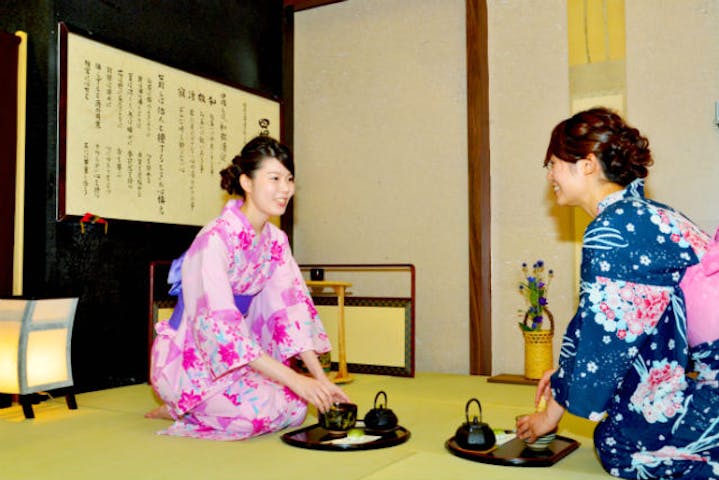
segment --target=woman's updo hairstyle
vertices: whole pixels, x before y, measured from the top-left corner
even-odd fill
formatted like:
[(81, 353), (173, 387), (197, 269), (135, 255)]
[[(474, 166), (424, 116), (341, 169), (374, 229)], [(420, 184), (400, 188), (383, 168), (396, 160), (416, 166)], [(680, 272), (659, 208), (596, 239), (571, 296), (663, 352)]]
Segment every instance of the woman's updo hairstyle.
[(249, 141), (243, 148), (240, 154), (234, 157), (231, 164), (224, 169), (220, 171), (221, 179), (221, 188), (230, 194), (244, 196), (245, 192), (240, 183), (240, 176), (244, 174), (254, 179), (255, 171), (261, 168), (263, 161), (267, 158), (276, 158), (294, 177), (294, 163), (290, 149), (286, 146), (273, 138), (266, 135), (260, 135)]
[(593, 108), (576, 114), (570, 118), (561, 122), (553, 129), (544, 162), (544, 167), (548, 165), (553, 155), (560, 159), (574, 163), (585, 158), (592, 152), (598, 159), (607, 179), (622, 186), (626, 186), (637, 178), (645, 178), (648, 174), (648, 167), (653, 164), (648, 139), (640, 134), (638, 130), (626, 124), (620, 116), (606, 108)]

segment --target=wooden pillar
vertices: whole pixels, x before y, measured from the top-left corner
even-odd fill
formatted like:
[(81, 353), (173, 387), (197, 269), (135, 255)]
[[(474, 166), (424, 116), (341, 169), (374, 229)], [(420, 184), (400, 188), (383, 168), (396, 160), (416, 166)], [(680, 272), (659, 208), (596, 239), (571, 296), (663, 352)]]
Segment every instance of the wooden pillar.
[(491, 233), (489, 119), (488, 40), (488, 28), (486, 0), (466, 0), (468, 145), (469, 255), (470, 374), (490, 375), (492, 366), (491, 337)]

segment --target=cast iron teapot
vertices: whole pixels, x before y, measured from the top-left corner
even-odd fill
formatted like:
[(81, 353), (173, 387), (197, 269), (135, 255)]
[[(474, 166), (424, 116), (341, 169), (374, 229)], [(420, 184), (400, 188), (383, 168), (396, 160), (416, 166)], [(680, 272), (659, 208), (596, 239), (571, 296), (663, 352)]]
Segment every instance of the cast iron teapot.
[[(398, 419), (392, 410), (386, 408), (387, 404), (387, 394), (383, 391), (379, 391), (376, 395), (374, 401), (374, 408), (368, 411), (364, 419), (366, 429), (381, 431), (393, 429), (397, 426)], [(377, 403), (381, 394), (384, 398), (384, 405)]]
[[(488, 424), (481, 422), (482, 413), (481, 404), (476, 398), (472, 398), (466, 403), (465, 410), (466, 422), (457, 429), (455, 436), (456, 443), (462, 448), (470, 450), (487, 450), (493, 447), (496, 442), (496, 438), (492, 429)], [(479, 417), (474, 416), (472, 421), (469, 420), (469, 407), (472, 402), (476, 403), (479, 409)]]

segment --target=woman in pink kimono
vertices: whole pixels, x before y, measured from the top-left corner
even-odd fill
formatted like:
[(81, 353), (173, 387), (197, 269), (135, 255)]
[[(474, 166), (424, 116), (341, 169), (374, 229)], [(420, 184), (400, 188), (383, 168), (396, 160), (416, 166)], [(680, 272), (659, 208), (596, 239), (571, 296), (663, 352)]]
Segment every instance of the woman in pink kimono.
[[(186, 253), (172, 264), (169, 281), (175, 284), (170, 292), (178, 295), (178, 304), (171, 319), (157, 323), (152, 353), (151, 381), (155, 390), (166, 404), (146, 415), (151, 418), (168, 418), (176, 420), (163, 434), (222, 440), (238, 440), (302, 424), (310, 402), (322, 413), (334, 403), (350, 401), (345, 393), (327, 378), (316, 356), (329, 350), (330, 344), (289, 246), (287, 235), (268, 221), (269, 217), (283, 214), (294, 192), (293, 161), (288, 148), (270, 137), (260, 136), (250, 141), (228, 167), (221, 172), (221, 185), (228, 193), (242, 196), (243, 200), (229, 200), (220, 215), (201, 230)], [(308, 368), (311, 377), (296, 372), (287, 365), (293, 357), (299, 357)]]

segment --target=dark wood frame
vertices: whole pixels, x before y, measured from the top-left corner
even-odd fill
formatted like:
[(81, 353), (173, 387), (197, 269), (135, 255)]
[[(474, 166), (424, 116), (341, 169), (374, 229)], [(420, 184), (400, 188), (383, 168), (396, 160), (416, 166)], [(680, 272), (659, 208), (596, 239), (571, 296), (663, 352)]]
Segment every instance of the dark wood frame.
[[(325, 268), (339, 270), (381, 271), (386, 270), (406, 270), (410, 275), (410, 297), (406, 298), (372, 297), (345, 297), (345, 306), (384, 306), (401, 307), (405, 309), (405, 363), (404, 367), (361, 364), (352, 363), (348, 365), (350, 372), (413, 377), (415, 372), (415, 267), (411, 264), (314, 264), (312, 265), (301, 265), (300, 269), (307, 272), (312, 268)], [(156, 260), (150, 262), (148, 278), (148, 312), (147, 333), (148, 383), (150, 383), (150, 364), (152, 344), (155, 336), (154, 328), (160, 308), (174, 308), (177, 299), (168, 294), (169, 287), (165, 280), (171, 264), (172, 260)], [(336, 297), (312, 297), (318, 305), (336, 305)], [(336, 371), (337, 365), (334, 361), (332, 366)]]
[(283, 0), (284, 7), (292, 7), (295, 11), (299, 11), (307, 9), (344, 1), (346, 0)]
[(492, 368), (491, 329), (491, 223), (489, 119), (488, 41), (488, 25), (486, 0), (466, 0), (467, 76), (468, 153), (469, 237), (469, 286), (470, 374), (490, 375)]
[(0, 103), (3, 107), (0, 111), (0, 285), (0, 294), (10, 296), (13, 292), (13, 278), (14, 254), (16, 177), (17, 133), (18, 83), (17, 85), (19, 45), (21, 41), (20, 37), (4, 32), (0, 32), (0, 65), (3, 71), (0, 77)]
[[(415, 335), (414, 312), (414, 298), (357, 297), (345, 297), (344, 302), (345, 307), (359, 306), (366, 307), (402, 307), (405, 311), (405, 337), (404, 354), (405, 364), (401, 366), (393, 366), (373, 364), (366, 364), (347, 362), (348, 371), (352, 373), (362, 373), (382, 375), (389, 375), (407, 377), (414, 377), (415, 367), (414, 339)], [(313, 302), (317, 305), (337, 305), (337, 296), (317, 296), (313, 295)], [(331, 362), (331, 370), (338, 370), (338, 362)]]
[[(301, 271), (309, 273), (310, 269), (321, 268), (327, 271), (387, 271), (406, 270), (410, 276), (410, 298), (377, 298), (373, 300), (393, 300), (405, 302), (405, 308), (409, 310), (409, 316), (405, 329), (405, 344), (407, 365), (403, 368), (397, 369), (390, 367), (375, 368), (371, 366), (359, 366), (359, 364), (350, 364), (349, 372), (358, 372), (380, 374), (387, 374), (413, 377), (415, 372), (415, 334), (416, 288), (416, 270), (413, 264), (303, 264), (299, 265)], [(345, 297), (345, 305), (351, 305), (353, 301), (350, 297)]]

